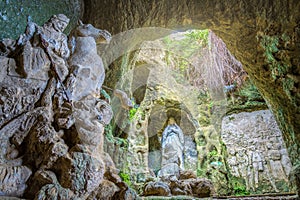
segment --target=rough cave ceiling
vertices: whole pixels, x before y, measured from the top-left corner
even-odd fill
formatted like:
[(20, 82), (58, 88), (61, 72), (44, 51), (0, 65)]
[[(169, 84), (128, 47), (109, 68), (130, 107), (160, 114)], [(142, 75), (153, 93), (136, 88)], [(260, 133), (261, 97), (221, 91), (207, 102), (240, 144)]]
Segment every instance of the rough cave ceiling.
[(175, 1), (171, 4), (166, 0), (161, 1), (155, 0), (153, 1), (143, 0), (136, 2), (129, 0), (121, 1), (113, 0), (115, 1), (104, 0), (100, 1), (92, 0), (85, 0), (85, 4), (84, 21), (102, 29), (106, 29), (115, 34), (119, 32), (142, 27), (162, 27), (177, 30), (195, 28), (199, 29), (208, 28), (212, 30), (223, 39), (231, 51), (243, 64), (244, 68), (248, 73), (270, 106), (273, 111), (281, 129), (291, 157), (294, 167), (299, 170), (300, 122), (300, 108), (299, 104), (300, 96), (299, 88), (300, 66), (299, 54), (300, 48), (300, 3), (296, 0), (285, 2), (279, 0), (269, 1), (263, 1), (257, 0), (249, 2), (236, 0), (228, 2), (221, 2), (214, 0), (190, 1), (186, 0), (180, 1)]

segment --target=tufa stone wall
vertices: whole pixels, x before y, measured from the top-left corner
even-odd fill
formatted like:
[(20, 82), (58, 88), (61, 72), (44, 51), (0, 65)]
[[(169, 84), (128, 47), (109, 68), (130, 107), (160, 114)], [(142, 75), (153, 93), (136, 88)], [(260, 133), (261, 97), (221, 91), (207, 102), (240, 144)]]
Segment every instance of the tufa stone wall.
[(221, 136), (226, 146), (228, 156), (226, 159), (230, 172), (235, 177), (242, 178), (248, 191), (260, 193), (273, 192), (286, 192), (293, 191), (293, 188), (288, 179), (291, 171), (291, 163), (282, 136), (282, 134), (272, 114), (269, 110), (262, 110), (248, 113), (244, 112), (227, 116), (223, 118)]

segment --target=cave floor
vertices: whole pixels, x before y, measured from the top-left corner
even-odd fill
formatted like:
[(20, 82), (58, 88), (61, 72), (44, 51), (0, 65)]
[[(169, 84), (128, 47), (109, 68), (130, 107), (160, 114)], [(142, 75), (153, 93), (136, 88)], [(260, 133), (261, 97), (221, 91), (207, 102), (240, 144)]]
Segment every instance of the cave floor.
[(179, 195), (177, 196), (172, 196), (168, 197), (164, 196), (153, 196), (139, 197), (138, 200), (199, 200), (197, 199), (205, 200), (214, 199), (212, 198), (198, 198), (191, 196), (185, 196)]
[(299, 199), (298, 195), (294, 194), (271, 194), (269, 195), (264, 195), (256, 196), (252, 195), (246, 196), (238, 196), (222, 197), (218, 197), (202, 198), (198, 198), (191, 196), (173, 196), (169, 197), (161, 196), (155, 196), (139, 197), (138, 200), (219, 200), (224, 199), (243, 200), (286, 200), (295, 200)]

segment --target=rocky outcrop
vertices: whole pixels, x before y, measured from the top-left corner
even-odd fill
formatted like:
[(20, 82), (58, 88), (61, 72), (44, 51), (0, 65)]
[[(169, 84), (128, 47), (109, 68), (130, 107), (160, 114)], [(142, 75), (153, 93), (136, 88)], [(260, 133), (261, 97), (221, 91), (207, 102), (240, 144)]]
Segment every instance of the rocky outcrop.
[(163, 182), (150, 182), (146, 184), (144, 190), (144, 195), (147, 196), (153, 195), (154, 196), (170, 196), (171, 194), (170, 188), (169, 188), (168, 184), (167, 184)]
[[(220, 137), (222, 117), (225, 115), (227, 99), (236, 98), (234, 105), (238, 107), (238, 102), (242, 97), (238, 96), (225, 98), (225, 94), (217, 100), (208, 92), (199, 88), (195, 91), (192, 86), (188, 84), (189, 79), (176, 71), (179, 58), (168, 51), (163, 42), (171, 37), (184, 38), (184, 33), (172, 35), (163, 39), (150, 42), (143, 43), (139, 49), (133, 53), (125, 56), (120, 64), (120, 70), (109, 73), (125, 73), (115, 86), (127, 91), (128, 96), (133, 96), (139, 105), (130, 111), (137, 111), (129, 114), (124, 108), (120, 108), (116, 115), (115, 124), (118, 128), (115, 134), (126, 135), (129, 142), (128, 153), (123, 155), (126, 159), (122, 161), (118, 158), (121, 154), (117, 146), (108, 150), (120, 167), (130, 175), (130, 180), (136, 188), (148, 179), (165, 174), (179, 176), (179, 156), (175, 153), (180, 152), (180, 140), (173, 134), (172, 145), (164, 149), (164, 135), (173, 128), (168, 126), (166, 120), (173, 116), (184, 135), (184, 162), (185, 168), (193, 170), (200, 177), (206, 177), (212, 182), (217, 193), (222, 195), (231, 194), (237, 194), (240, 189), (246, 192), (258, 192), (255, 185), (256, 173), (251, 174), (251, 187), (248, 182), (243, 182), (253, 168), (251, 163), (251, 170), (243, 170), (244, 179), (240, 176), (236, 176), (229, 170), (228, 163), (232, 164), (231, 160), (232, 156), (226, 153), (226, 147)], [(289, 182), (287, 178), (277, 182), (278, 186), (273, 187), (272, 184), (265, 187), (258, 191), (270, 192), (294, 190), (288, 186)], [(259, 153), (251, 150), (251, 160), (255, 160), (254, 166), (258, 169), (262, 162)], [(248, 99), (247, 104), (255, 105), (252, 101)], [(259, 126), (258, 121), (254, 121), (254, 127)], [(243, 158), (243, 152), (238, 159), (242, 162)], [(240, 130), (236, 129), (233, 134), (238, 134)], [(119, 123), (118, 118), (122, 119), (123, 124)], [(245, 145), (248, 150), (252, 145)], [(245, 168), (250, 163), (243, 163)], [(119, 100), (113, 97), (112, 102)], [(148, 187), (153, 188), (155, 182)], [(261, 109), (257, 108), (253, 105), (252, 109)], [(173, 156), (164, 155), (164, 152)], [(255, 94), (260, 94), (255, 89)], [(239, 121), (243, 121), (242, 117)]]
[(285, 145), (283, 141), (282, 135), (276, 122), (273, 116), (269, 110), (262, 110), (249, 113), (244, 112), (227, 116), (223, 119), (221, 136), (227, 148), (228, 154), (227, 161), (231, 174), (235, 177), (241, 178), (245, 181), (247, 190), (255, 192), (284, 192), (289, 190), (293, 190), (292, 184), (290, 184), (288, 180), (291, 170), (291, 165)]
[[(85, 21), (93, 23), (97, 27), (104, 27), (116, 34), (120, 32), (135, 28), (146, 27), (163, 27), (178, 30), (192, 28), (210, 28), (223, 39), (229, 49), (242, 63), (244, 67), (257, 87), (269, 104), (283, 133), (283, 137), (286, 143), (288, 151), (291, 156), (291, 160), (295, 167), (299, 169), (299, 155), (300, 139), (298, 133), (300, 129), (299, 115), (300, 113), (299, 98), (299, 71), (300, 61), (297, 59), (300, 51), (299, 40), (300, 42), (299, 15), (300, 4), (298, 0), (286, 1), (264, 1), (260, 0), (248, 1), (213, 1), (209, 0), (193, 1), (176, 1), (172, 3), (166, 0), (162, 1), (145, 1), (134, 2), (130, 0), (122, 1), (114, 0), (116, 1), (102, 0), (101, 2), (94, 0), (85, 0), (85, 12), (84, 17)], [(111, 20), (106, 20), (109, 15)], [(150, 38), (154, 34), (148, 34)], [(95, 12), (99, 10), (102, 12)]]
[(104, 125), (109, 123), (112, 117), (112, 111), (110, 105), (96, 95), (102, 86), (105, 77), (103, 64), (101, 58), (97, 53), (95, 40), (102, 34), (104, 38), (109, 38), (107, 32), (97, 29), (90, 25), (79, 24), (68, 39), (63, 32), (70, 20), (64, 15), (60, 14), (54, 16), (41, 27), (32, 22), (28, 22), (27, 31), (16, 41), (8, 42), (4, 40), (1, 44), (7, 46), (6, 51), (1, 53), (1, 58), (0, 89), (1, 95), (0, 114), (0, 168), (0, 195), (42, 199), (79, 199), (106, 198), (103, 191), (107, 192), (107, 197), (124, 199), (126, 195), (130, 197), (135, 196), (118, 175), (118, 171), (108, 155), (103, 152), (103, 140)]
[(180, 173), (180, 177), (178, 180), (176, 176), (172, 175), (169, 176), (164, 178), (165, 179), (160, 181), (154, 182), (152, 181), (145, 184), (144, 188), (143, 192), (144, 191), (143, 195), (148, 196), (169, 196), (174, 195), (172, 196), (181, 195), (192, 196), (201, 198), (214, 196), (213, 195), (215, 194), (214, 188), (210, 180), (197, 178), (194, 176), (197, 176), (190, 171), (183, 171)]
[[(186, 154), (184, 156), (187, 161), (181, 161), (181, 167), (183, 167), (196, 171), (197, 165), (197, 153), (194, 134), (198, 129), (196, 120), (191, 120), (192, 116), (184, 101), (184, 94), (177, 93), (182, 96), (178, 97), (177, 98), (174, 91), (169, 91), (167, 85), (171, 85), (172, 79), (166, 80), (158, 74), (152, 76), (147, 80), (149, 80), (147, 87), (152, 89), (147, 89), (144, 95), (144, 99), (141, 103), (137, 111), (131, 120), (127, 118), (126, 113), (123, 108), (118, 111), (121, 113), (115, 113), (116, 115), (115, 124), (124, 132), (128, 135), (129, 147), (127, 152), (130, 152), (126, 158), (129, 167), (129, 174), (134, 177), (133, 180), (140, 184), (141, 184), (150, 176), (156, 176), (163, 167), (164, 164), (166, 168), (163, 171), (167, 173), (168, 170), (167, 163), (163, 163), (161, 143), (162, 133), (166, 126), (167, 121), (169, 117), (174, 117), (182, 130), (183, 134), (182, 142), (187, 144), (182, 146), (181, 152)], [(125, 112), (125, 117), (122, 118), (123, 122), (129, 121), (128, 127), (123, 127), (117, 120), (123, 116), (121, 112)], [(165, 149), (167, 153), (172, 154), (170, 148), (169, 150)], [(165, 159), (176, 159), (171, 156), (170, 157)], [(138, 80), (133, 78), (133, 83)], [(153, 65), (153, 72), (155, 71), (155, 67)], [(121, 83), (125, 79), (120, 79)], [(115, 99), (112, 99), (112, 103), (114, 103)], [(133, 92), (135, 91), (132, 87)]]

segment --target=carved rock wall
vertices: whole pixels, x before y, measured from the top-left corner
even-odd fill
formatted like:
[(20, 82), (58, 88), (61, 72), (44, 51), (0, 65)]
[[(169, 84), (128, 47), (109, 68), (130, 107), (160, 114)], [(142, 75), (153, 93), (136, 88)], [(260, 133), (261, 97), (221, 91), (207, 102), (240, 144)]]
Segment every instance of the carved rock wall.
[[(103, 190), (110, 187), (109, 194), (112, 198), (120, 199), (125, 198), (128, 187), (120, 178), (117, 170), (109, 155), (103, 152), (103, 137), (104, 127), (111, 119), (112, 112), (110, 106), (96, 95), (96, 90), (102, 87), (104, 76), (104, 68), (101, 58), (97, 53), (96, 40), (102, 32), (90, 25), (79, 24), (69, 37), (69, 46), (67, 36), (62, 32), (68, 24), (69, 20), (64, 14), (52, 16), (42, 27), (32, 22), (28, 22), (26, 32), (20, 36), (18, 40), (7, 39), (0, 43), (4, 49), (0, 51), (0, 91), (1, 95), (0, 112), (0, 196), (9, 196), (42, 199), (81, 199), (104, 198)], [(84, 84), (85, 90), (81, 90)]]
[[(283, 133), (283, 137), (287, 145), (288, 152), (291, 156), (292, 163), (297, 167), (297, 172), (299, 167), (300, 142), (299, 133), (300, 127), (299, 82), (300, 72), (299, 68), (300, 64), (298, 57), (300, 50), (300, 27), (299, 23), (300, 15), (298, 11), (300, 8), (300, 3), (298, 0), (286, 1), (277, 0), (271, 1), (253, 0), (255, 1), (242, 1), (238, 0), (230, 1), (206, 0), (191, 0), (175, 1), (171, 3), (167, 0), (159, 0), (149, 1), (145, 0), (137, 2), (130, 0), (123, 1), (115, 0), (114, 1), (106, 0), (99, 1), (93, 0), (85, 0), (86, 7), (84, 17), (85, 21), (93, 23), (97, 27), (103, 27), (115, 33), (135, 28), (144, 27), (164, 27), (174, 29), (200, 28), (198, 29), (210, 28), (223, 39), (229, 49), (242, 63), (245, 69), (248, 73), (263, 96), (268, 102)], [(267, 48), (273, 45), (273, 49)], [(108, 15), (110, 20), (107, 20)]]
[(230, 171), (233, 176), (241, 178), (245, 180), (246, 189), (253, 192), (287, 192), (294, 189), (288, 180), (291, 170), (291, 163), (282, 136), (281, 132), (272, 114), (269, 110), (262, 110), (248, 113), (244, 112), (227, 116), (223, 118), (221, 136), (227, 148), (228, 157), (226, 159)]

